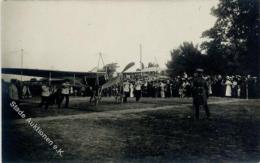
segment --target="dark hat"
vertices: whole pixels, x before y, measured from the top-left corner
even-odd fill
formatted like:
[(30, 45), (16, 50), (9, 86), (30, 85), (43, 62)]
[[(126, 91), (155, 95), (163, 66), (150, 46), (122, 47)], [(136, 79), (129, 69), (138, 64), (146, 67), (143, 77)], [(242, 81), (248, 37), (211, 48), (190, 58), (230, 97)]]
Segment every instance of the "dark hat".
[(199, 68), (197, 68), (196, 71), (197, 72), (203, 73), (205, 71), (203, 69)]

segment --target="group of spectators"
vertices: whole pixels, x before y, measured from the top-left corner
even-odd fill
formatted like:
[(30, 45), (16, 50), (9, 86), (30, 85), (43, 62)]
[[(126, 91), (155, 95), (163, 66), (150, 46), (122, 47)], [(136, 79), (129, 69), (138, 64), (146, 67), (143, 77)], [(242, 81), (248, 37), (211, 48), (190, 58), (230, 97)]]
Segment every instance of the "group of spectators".
[[(135, 79), (124, 79), (123, 83), (120, 83), (107, 89), (103, 90), (102, 96), (122, 96), (125, 103), (128, 97), (135, 97), (137, 102), (142, 97), (167, 98), (174, 97), (178, 97), (183, 98), (192, 96), (193, 77), (186, 74), (182, 76), (177, 76), (173, 79), (169, 79), (147, 80), (139, 78)], [(208, 89), (208, 95), (211, 96), (222, 97), (245, 98), (260, 98), (260, 79), (249, 75), (245, 76), (235, 75), (229, 76), (215, 75), (213, 76), (204, 76), (203, 78), (207, 81)], [(70, 84), (69, 80), (65, 80), (62, 84), (56, 85), (49, 85), (48, 81), (42, 81), (40, 87), (41, 96), (41, 100), (40, 107), (45, 106), (45, 109), (47, 109), (49, 104), (57, 104), (60, 109), (61, 104), (65, 97), (65, 107), (68, 107), (69, 103), (69, 96), (73, 93), (71, 92), (76, 92)], [(12, 80), (8, 87), (7, 93), (11, 100), (15, 100), (18, 104), (19, 99), (28, 98), (33, 97), (27, 83), (22, 84), (16, 80)], [(95, 89), (88, 85), (84, 88), (85, 92), (90, 92), (91, 100), (96, 97), (99, 87)]]
[[(120, 85), (115, 86), (108, 89), (103, 92), (104, 96), (114, 96), (118, 94), (122, 89), (125, 97), (137, 97), (136, 101), (139, 101), (140, 97), (152, 97), (157, 98), (157, 97), (161, 98), (178, 97), (182, 98), (187, 97), (191, 97), (192, 95), (193, 77), (184, 74), (183, 76), (177, 76), (172, 79), (152, 80), (128, 79), (124, 80), (123, 84), (123, 88), (120, 88)], [(250, 75), (245, 76), (235, 75), (229, 76), (216, 75), (212, 76), (206, 76), (202, 77), (207, 81), (208, 88), (208, 92), (209, 96), (223, 97), (244, 98), (259, 98), (260, 86), (260, 82), (259, 78), (250, 76)]]
[[(67, 108), (69, 104), (69, 97), (72, 91), (73, 90), (69, 81), (70, 80), (64, 80), (64, 82), (60, 84), (49, 84), (48, 80), (44, 80), (40, 82), (40, 91), (41, 101), (39, 105), (39, 107), (43, 107), (44, 105), (44, 109), (47, 110), (49, 105), (52, 104), (57, 104), (58, 108), (60, 108), (63, 101), (65, 98), (65, 103), (64, 107)], [(14, 79), (12, 79), (8, 85), (7, 83), (2, 81), (3, 87), (3, 92), (4, 96), (7, 96), (10, 101), (14, 101), (18, 104), (19, 104), (21, 100), (29, 98), (33, 97), (32, 96), (30, 89), (31, 87), (31, 89), (35, 88), (35, 86), (31, 86), (30, 88), (28, 84), (26, 84)]]

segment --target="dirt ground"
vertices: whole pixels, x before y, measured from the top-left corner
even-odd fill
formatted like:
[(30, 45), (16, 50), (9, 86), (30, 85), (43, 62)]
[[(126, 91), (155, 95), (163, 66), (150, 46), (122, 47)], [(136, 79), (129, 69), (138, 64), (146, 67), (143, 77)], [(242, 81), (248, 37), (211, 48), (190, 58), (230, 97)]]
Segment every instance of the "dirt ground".
[(41, 128), (64, 152), (61, 157), (29, 126), (24, 119), (17, 119), (3, 126), (4, 146), (3, 145), (4, 159), (8, 161), (23, 162), (33, 161), (52, 162), (66, 161), (70, 162), (260, 162), (260, 99), (245, 100), (241, 100), (226, 98), (210, 98), (209, 105), (212, 116), (211, 120), (205, 119), (205, 115), (203, 110), (201, 110), (201, 120), (193, 120), (192, 115), (192, 98), (186, 98), (183, 99), (175, 98), (166, 99), (142, 98), (138, 104), (131, 98), (127, 104), (115, 104), (113, 98), (104, 98), (102, 103), (98, 106), (90, 105), (88, 102), (89, 98), (83, 98), (71, 98), (70, 109), (59, 109), (54, 105), (45, 111), (38, 108), (38, 99), (32, 99), (20, 105), (21, 110), (24, 110), (27, 117), (33, 117), (32, 120), (38, 124)]

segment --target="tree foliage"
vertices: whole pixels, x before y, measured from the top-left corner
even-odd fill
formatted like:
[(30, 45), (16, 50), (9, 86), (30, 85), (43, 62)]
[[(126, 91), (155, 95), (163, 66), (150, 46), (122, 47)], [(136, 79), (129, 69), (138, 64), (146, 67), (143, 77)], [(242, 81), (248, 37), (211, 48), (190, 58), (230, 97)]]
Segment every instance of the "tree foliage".
[(212, 8), (212, 13), (217, 19), (213, 27), (202, 33), (202, 37), (207, 38), (207, 41), (203, 42), (200, 47), (207, 54), (202, 56), (197, 47), (194, 47), (192, 43), (184, 43), (178, 48), (173, 50), (171, 53), (172, 60), (167, 63), (168, 71), (171, 75), (183, 73), (184, 72), (191, 73), (195, 67), (203, 67), (209, 74), (260, 74), (260, 60), (258, 44), (259, 46), (259, 24), (260, 20), (259, 13), (259, 0), (221, 0), (216, 8)]
[(200, 67), (204, 68), (206, 59), (205, 55), (202, 55), (197, 45), (195, 46), (194, 47), (193, 43), (185, 42), (184, 43), (177, 48), (178, 49), (173, 49), (171, 53), (171, 60), (167, 62), (166, 66), (168, 67), (167, 72), (172, 76), (174, 76), (182, 74), (185, 72), (189, 74), (192, 74), (196, 68)]
[(216, 8), (212, 8), (212, 15), (216, 16), (217, 19), (213, 27), (202, 34), (202, 37), (208, 38), (210, 40), (205, 42), (200, 47), (207, 52), (208, 58), (211, 63), (210, 67), (212, 71), (220, 72), (235, 73), (251, 73), (256, 74), (259, 69), (259, 60), (258, 56), (259, 52), (257, 47), (259, 43), (259, 0), (220, 0), (220, 2)]

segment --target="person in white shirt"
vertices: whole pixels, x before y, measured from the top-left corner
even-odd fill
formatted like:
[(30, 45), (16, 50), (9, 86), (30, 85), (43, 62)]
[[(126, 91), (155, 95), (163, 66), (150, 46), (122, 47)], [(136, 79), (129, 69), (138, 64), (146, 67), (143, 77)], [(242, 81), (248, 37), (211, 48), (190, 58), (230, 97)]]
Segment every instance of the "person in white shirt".
[(50, 88), (47, 83), (47, 81), (43, 81), (41, 88), (42, 89), (41, 96), (41, 102), (39, 106), (39, 107), (43, 107), (41, 106), (45, 105), (45, 110), (47, 110), (49, 105), (50, 90)]
[(130, 85), (128, 81), (126, 80), (123, 84), (123, 89), (124, 95), (123, 102), (127, 102), (127, 98), (129, 97), (130, 93)]
[(136, 101), (138, 102), (140, 100), (141, 94), (141, 81), (137, 79), (137, 80), (135, 84), (135, 93)]
[(63, 101), (65, 97), (65, 108), (68, 108), (69, 102), (70, 89), (70, 85), (69, 80), (65, 80), (63, 84), (62, 82), (61, 96), (60, 100), (58, 104), (58, 108), (62, 107), (61, 106), (61, 104)]

